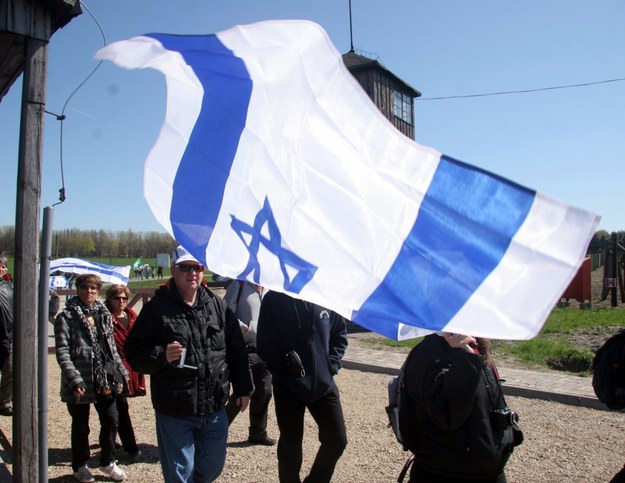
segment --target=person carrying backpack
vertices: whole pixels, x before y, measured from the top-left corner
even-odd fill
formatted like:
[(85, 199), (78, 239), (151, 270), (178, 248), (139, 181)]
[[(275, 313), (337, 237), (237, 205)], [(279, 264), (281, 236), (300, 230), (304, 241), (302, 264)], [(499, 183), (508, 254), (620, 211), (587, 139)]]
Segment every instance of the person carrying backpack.
[[(592, 369), (593, 373), (592, 380), (592, 385), (597, 398), (606, 405), (609, 409), (622, 411), (625, 407), (625, 329), (621, 329), (615, 334), (608, 338), (597, 351), (593, 359)], [(611, 478), (610, 483), (625, 483), (625, 465), (624, 467)]]
[(405, 368), (404, 381), (408, 402), (407, 407), (408, 421), (403, 423), (402, 433), (411, 432), (405, 436), (414, 455), (414, 460), (410, 474), (410, 482), (429, 483), (458, 483), (463, 482), (506, 483), (504, 468), (514, 447), (522, 441), (522, 434), (517, 424), (519, 417), (506, 406), (497, 371), (491, 359), (489, 341), (459, 334), (444, 333), (430, 335), (414, 348), (408, 357)]

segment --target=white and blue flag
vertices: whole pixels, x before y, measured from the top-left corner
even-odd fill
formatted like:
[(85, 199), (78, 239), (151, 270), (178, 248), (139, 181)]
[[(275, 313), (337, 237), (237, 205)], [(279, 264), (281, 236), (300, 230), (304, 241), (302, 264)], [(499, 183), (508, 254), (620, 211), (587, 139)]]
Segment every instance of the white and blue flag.
[(130, 270), (130, 266), (115, 266), (74, 258), (62, 258), (50, 261), (50, 273), (60, 272), (74, 274), (91, 274), (98, 275), (104, 283), (122, 284), (127, 286)]
[(426, 331), (447, 331), (502, 339), (524, 339), (534, 337), (578, 269), (599, 219), (596, 215), (559, 203), (524, 187), (415, 143), (395, 129), (381, 114), (343, 64), (342, 58), (321, 27), (309, 21), (269, 21), (235, 28), (213, 35), (149, 34), (110, 44), (96, 55), (126, 68), (154, 68), (165, 74), (168, 94), (166, 120), (145, 164), (144, 195), (155, 216), (171, 235), (215, 273), (249, 281), (331, 308), (352, 321), (393, 339), (411, 338)]

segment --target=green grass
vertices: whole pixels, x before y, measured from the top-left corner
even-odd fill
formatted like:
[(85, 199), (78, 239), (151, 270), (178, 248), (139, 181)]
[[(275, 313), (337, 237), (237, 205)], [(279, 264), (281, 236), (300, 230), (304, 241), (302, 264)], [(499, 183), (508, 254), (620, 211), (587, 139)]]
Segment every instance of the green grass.
[(620, 325), (625, 325), (625, 313), (622, 308), (608, 309), (600, 309), (580, 310), (572, 308), (556, 308), (552, 312), (541, 332), (542, 335), (547, 334), (569, 334), (577, 330), (585, 328), (594, 327)]
[(374, 344), (380, 344), (389, 347), (398, 347), (411, 348), (413, 347), (422, 340), (422, 338), (410, 339), (408, 340), (398, 341), (386, 338), (382, 339), (372, 337), (370, 338), (362, 338), (363, 342)]

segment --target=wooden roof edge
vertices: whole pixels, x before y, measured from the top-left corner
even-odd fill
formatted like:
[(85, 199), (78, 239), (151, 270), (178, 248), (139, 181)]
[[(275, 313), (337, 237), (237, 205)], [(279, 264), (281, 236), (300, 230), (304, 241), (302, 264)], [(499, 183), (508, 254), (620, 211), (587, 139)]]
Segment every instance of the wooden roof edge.
[(380, 70), (391, 76), (396, 81), (406, 88), (410, 92), (413, 97), (420, 97), (421, 93), (384, 66), (382, 63), (377, 60), (356, 53), (356, 52), (352, 50), (342, 55), (343, 60), (349, 71), (356, 71), (367, 68), (372, 68)]

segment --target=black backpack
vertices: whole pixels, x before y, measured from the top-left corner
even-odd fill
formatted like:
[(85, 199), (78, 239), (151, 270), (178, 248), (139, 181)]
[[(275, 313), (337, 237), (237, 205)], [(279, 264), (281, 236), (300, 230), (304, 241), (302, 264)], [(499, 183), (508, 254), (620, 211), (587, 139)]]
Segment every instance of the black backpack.
[[(409, 360), (415, 351), (414, 347), (399, 371), (399, 375), (391, 379), (388, 384), (388, 392), (389, 402), (385, 409), (389, 419), (388, 427), (391, 428), (397, 440), (402, 446), (405, 451), (415, 452), (418, 446), (422, 432), (416, 418), (417, 409), (417, 404), (413, 399), (409, 397), (407, 388), (404, 381), (406, 368)], [(414, 455), (411, 455), (402, 470), (396, 482), (402, 482), (410, 467), (414, 459)]]
[(389, 405), (385, 407), (389, 420), (388, 426), (392, 429), (397, 440), (402, 446), (405, 451), (415, 451), (419, 440), (418, 436), (420, 429), (415, 416), (417, 412), (416, 403), (408, 394), (407, 388), (404, 382), (406, 368), (410, 359), (414, 352), (413, 349), (402, 366), (398, 376), (393, 378), (388, 384)]
[(625, 329), (621, 329), (619, 332), (607, 339), (603, 345), (597, 352), (593, 360), (592, 371), (593, 369), (592, 385), (597, 398), (611, 409), (617, 410), (625, 408)]

